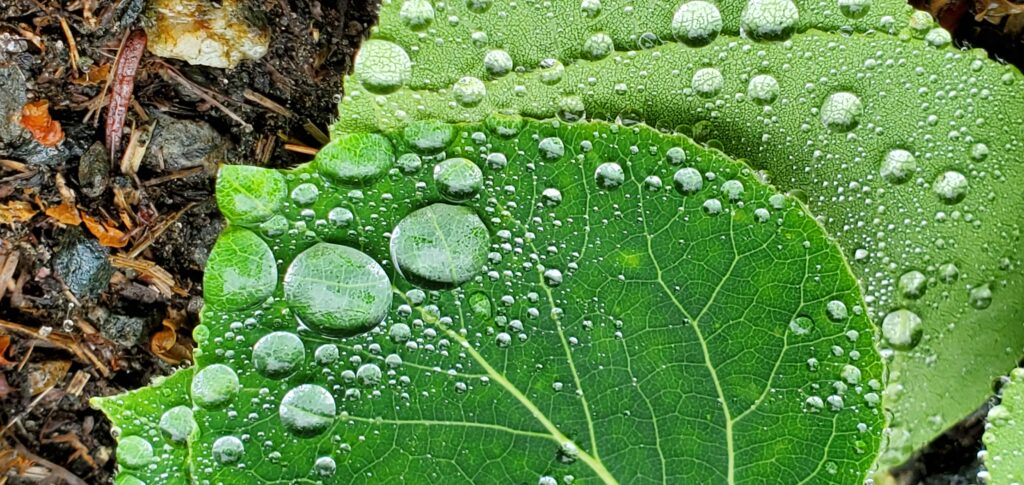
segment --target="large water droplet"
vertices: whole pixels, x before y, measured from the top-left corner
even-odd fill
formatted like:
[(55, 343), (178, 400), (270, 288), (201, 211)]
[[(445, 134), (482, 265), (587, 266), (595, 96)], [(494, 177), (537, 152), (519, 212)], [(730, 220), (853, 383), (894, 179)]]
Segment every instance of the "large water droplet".
[(971, 289), (969, 293), (969, 303), (973, 308), (981, 310), (988, 308), (991, 304), (993, 296), (990, 285), (985, 284)]
[(720, 11), (712, 4), (701, 0), (697, 0), (681, 4), (675, 12), (671, 25), (671, 30), (676, 40), (692, 47), (704, 46), (714, 41), (721, 31), (723, 23)]
[(262, 337), (255, 343), (252, 353), (252, 364), (264, 376), (275, 379), (283, 378), (294, 373), (304, 361), (305, 357), (304, 345), (298, 336), (289, 332), (272, 332)]
[(484, 84), (480, 79), (471, 76), (467, 76), (459, 79), (452, 87), (452, 93), (453, 97), (458, 104), (467, 107), (475, 106), (481, 102), (486, 95), (486, 88)]
[(426, 28), (434, 21), (435, 13), (433, 6), (429, 0), (405, 0), (403, 3), (399, 12), (399, 16), (405, 25), (412, 30), (421, 30)]
[(601, 32), (594, 34), (585, 41), (583, 47), (583, 53), (585, 57), (591, 60), (598, 60), (607, 57), (614, 49), (614, 42), (608, 34)]
[(959, 172), (955, 171), (947, 171), (940, 175), (935, 181), (933, 185), (933, 190), (939, 197), (942, 202), (948, 204), (955, 204), (963, 200), (966, 196), (969, 188), (967, 178)]
[(512, 71), (513, 67), (513, 60), (507, 51), (498, 49), (488, 51), (485, 55), (483, 60), (485, 69), (492, 77), (500, 77), (505, 75)]
[(914, 348), (921, 339), (923, 333), (922, 322), (919, 316), (915, 313), (906, 309), (898, 309), (887, 314), (884, 318), (882, 324), (882, 330), (883, 336), (890, 346), (898, 350), (908, 350)]
[(276, 263), (271, 249), (261, 238), (251, 231), (237, 227), (229, 227), (220, 235), (209, 257), (203, 279), (205, 301), (213, 308), (232, 310), (244, 309), (265, 301), (271, 296), (277, 284), (278, 275)]
[(319, 243), (299, 254), (289, 266), (284, 279), (284, 295), (290, 307), (306, 325), (326, 335), (349, 336), (370, 330), (382, 321), (390, 307), (392, 299), (390, 280), (379, 264), (366, 254), (349, 247), (325, 243)]
[(691, 167), (686, 167), (679, 170), (674, 174), (673, 179), (674, 185), (679, 192), (683, 195), (687, 195), (692, 194), (700, 190), (703, 186), (703, 178), (699, 171)]
[(245, 452), (243, 442), (236, 437), (232, 436), (224, 436), (217, 439), (212, 446), (212, 452), (213, 456), (218, 463), (226, 465), (238, 462), (243, 457)]
[(288, 391), (282, 399), (279, 409), (279, 416), (284, 427), (297, 436), (308, 437), (316, 436), (330, 427), (336, 415), (336, 403), (331, 393), (321, 386), (309, 384), (302, 384)]
[(773, 76), (765, 74), (753, 76), (748, 84), (747, 95), (750, 100), (759, 105), (765, 105), (773, 103), (778, 96), (780, 91), (779, 83)]
[(209, 409), (216, 409), (227, 405), (234, 399), (240, 388), (238, 377), (234, 370), (224, 364), (213, 364), (199, 370), (194, 376), (191, 385), (192, 400), (198, 406)]
[(927, 279), (924, 274), (919, 271), (914, 270), (907, 272), (900, 276), (898, 282), (898, 286), (902, 295), (907, 298), (912, 299), (916, 299), (922, 296), (925, 292), (927, 285)]
[(132, 435), (121, 438), (116, 449), (116, 456), (118, 464), (128, 468), (141, 468), (155, 461), (154, 451), (151, 443), (145, 439), (139, 436)]
[(412, 71), (412, 63), (407, 53), (401, 46), (388, 41), (372, 39), (363, 42), (355, 61), (355, 78), (369, 91), (379, 94), (388, 94), (400, 88), (410, 79)]
[(718, 69), (709, 67), (700, 69), (695, 72), (692, 78), (691, 85), (692, 89), (699, 95), (706, 98), (715, 96), (720, 92), (724, 84), (724, 77)]
[(429, 155), (438, 153), (444, 150), (452, 140), (454, 136), (454, 128), (449, 124), (433, 120), (413, 122), (406, 126), (403, 132), (404, 137), (409, 144), (418, 152)]
[(547, 160), (553, 160), (563, 157), (565, 149), (563, 141), (559, 138), (555, 137), (549, 137), (541, 140), (538, 145), (538, 150), (542, 157)]
[(610, 162), (600, 164), (595, 171), (595, 180), (600, 188), (607, 189), (613, 189), (617, 188), (623, 184), (625, 180), (625, 175), (622, 168), (618, 163)]
[(438, 191), (441, 196), (450, 201), (459, 202), (471, 199), (483, 188), (483, 174), (479, 167), (468, 159), (462, 158), (451, 158), (437, 164), (434, 169), (433, 176)]
[(284, 203), (288, 193), (287, 182), (282, 174), (277, 171), (251, 166), (225, 165), (218, 172), (216, 198), (219, 209), (230, 222), (246, 225), (256, 224), (267, 220), (276, 215)]
[(490, 236), (487, 228), (477, 214), (467, 207), (436, 203), (408, 214), (399, 223), (392, 233), (391, 244), (391, 253), (394, 263), (405, 276), (421, 282), (445, 285), (457, 285), (468, 280), (478, 273), (485, 263)]
[(853, 19), (858, 19), (864, 17), (870, 9), (873, 0), (838, 0), (838, 5), (842, 14), (847, 17)]
[(852, 93), (848, 92), (838, 92), (830, 95), (824, 102), (820, 110), (820, 115), (821, 121), (826, 128), (836, 132), (847, 132), (853, 129), (857, 126), (863, 107), (862, 103), (859, 97)]
[(882, 178), (891, 183), (898, 184), (905, 182), (916, 172), (917, 168), (916, 159), (913, 154), (906, 150), (900, 149), (895, 149), (888, 152), (883, 160), (880, 170), (880, 174)]
[(317, 170), (329, 179), (342, 184), (365, 184), (379, 178), (395, 163), (395, 153), (391, 142), (384, 135), (369, 133), (352, 133), (339, 135), (333, 139), (319, 151), (314, 161)]
[(164, 412), (159, 421), (159, 427), (169, 441), (179, 444), (184, 444), (196, 427), (196, 423), (191, 408), (187, 406), (176, 406)]
[(325, 477), (332, 477), (336, 472), (337, 466), (335, 460), (327, 456), (319, 457), (314, 463), (313, 469), (318, 476)]
[(799, 17), (799, 12), (796, 5), (790, 0), (749, 0), (741, 14), (740, 25), (742, 34), (755, 41), (779, 41), (787, 39), (792, 35)]

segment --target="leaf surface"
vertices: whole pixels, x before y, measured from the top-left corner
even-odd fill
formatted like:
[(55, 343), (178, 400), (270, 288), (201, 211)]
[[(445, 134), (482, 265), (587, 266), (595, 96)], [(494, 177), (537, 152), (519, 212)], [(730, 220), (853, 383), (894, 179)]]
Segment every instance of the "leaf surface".
[(985, 464), (988, 471), (990, 483), (994, 485), (1012, 485), (1024, 482), (1024, 383), (1024, 368), (1019, 368), (1011, 372), (1009, 382), (1002, 388), (1002, 402), (989, 410), (987, 425), (983, 440), (986, 447)]
[[(584, 23), (585, 34), (575, 34), (579, 4), (574, 0), (531, 5), (531, 15), (566, 26), (517, 35), (522, 26), (513, 21), (525, 7), (496, 3), (485, 14), (475, 14), (460, 2), (450, 3), (431, 31), (413, 31), (402, 21), (399, 3), (384, 5), (377, 39), (397, 40), (392, 46), (408, 53), (410, 69), (404, 87), (384, 96), (360, 82), (372, 64), (361, 64), (347, 82), (336, 131), (400, 131), (421, 120), (479, 122), (500, 111), (538, 118), (617, 120), (626, 124), (641, 122), (664, 131), (682, 133), (750, 164), (780, 188), (802, 199), (844, 250), (865, 293), (871, 319), (888, 330), (883, 344), (891, 361), (885, 404), (893, 414), (881, 465), (895, 466), (989, 397), (993, 380), (1015, 366), (1024, 348), (1024, 286), (1020, 215), (1024, 210), (1024, 166), (1020, 162), (1024, 104), (1018, 70), (989, 60), (983, 51), (958, 51), (948, 47), (948, 33), (935, 27), (926, 13), (897, 16), (893, 2), (875, 2), (862, 19), (850, 19), (834, 10), (817, 12), (821, 4), (797, 6), (800, 20), (788, 40), (758, 43), (730, 28), (744, 13), (727, 2), (720, 5), (723, 27), (713, 42), (700, 48), (659, 34), (660, 42), (641, 45), (629, 41), (642, 33), (673, 28), (671, 8), (650, 17), (640, 9), (606, 30), (615, 48), (587, 57), (589, 35), (606, 27)], [(488, 70), (488, 52), (505, 49), (513, 67), (498, 76)], [(632, 7), (615, 4), (601, 9), (613, 17)], [(877, 29), (851, 34), (837, 23)], [(884, 29), (876, 12), (899, 20)], [(462, 62), (441, 62), (442, 54)], [(455, 54), (453, 45), (472, 54)], [(457, 26), (442, 19), (459, 18)]]

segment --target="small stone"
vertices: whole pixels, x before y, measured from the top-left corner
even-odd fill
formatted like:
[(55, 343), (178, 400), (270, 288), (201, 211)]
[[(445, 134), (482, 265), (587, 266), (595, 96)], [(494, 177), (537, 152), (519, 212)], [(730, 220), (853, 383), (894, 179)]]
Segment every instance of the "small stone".
[(77, 228), (72, 228), (66, 232), (59, 246), (55, 252), (53, 264), (55, 272), (74, 295), (79, 298), (93, 298), (99, 295), (108, 285), (114, 270), (108, 259), (108, 251), (94, 239), (88, 238)]
[(155, 114), (156, 126), (142, 163), (150, 169), (171, 172), (205, 165), (211, 172), (220, 161), (224, 161), (227, 141), (207, 123), (199, 120), (180, 120), (161, 114)]
[(80, 160), (78, 170), (78, 178), (81, 192), (88, 197), (93, 198), (98, 197), (103, 194), (107, 187), (109, 182), (110, 163), (108, 151), (102, 142), (95, 142), (85, 153)]
[(260, 58), (268, 52), (271, 31), (262, 23), (256, 21), (255, 15), (238, 0), (222, 0), (216, 5), (211, 0), (157, 0), (149, 3), (143, 23), (148, 36), (147, 49), (156, 56), (183, 60), (194, 65), (202, 65), (219, 68), (233, 68), (243, 60)]
[(110, 314), (100, 322), (99, 327), (100, 333), (107, 339), (126, 347), (133, 347), (143, 342), (143, 336), (150, 325), (146, 319), (141, 318), (116, 314)]

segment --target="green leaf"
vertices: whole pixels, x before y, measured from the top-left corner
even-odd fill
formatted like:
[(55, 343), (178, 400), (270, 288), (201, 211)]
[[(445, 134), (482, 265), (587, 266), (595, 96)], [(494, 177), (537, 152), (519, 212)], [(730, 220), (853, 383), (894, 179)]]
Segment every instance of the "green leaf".
[(250, 166), (225, 165), (221, 167), (218, 176), (216, 195), (218, 205), (223, 215), (231, 222), (241, 225), (250, 225), (264, 222), (280, 210), (288, 194), (284, 178), (276, 171)]
[[(677, 4), (645, 3), (643, 7), (602, 1), (599, 15), (591, 20), (576, 0), (555, 0), (538, 5), (496, 1), (482, 14), (462, 2), (449, 2), (427, 31), (413, 31), (402, 21), (399, 2), (384, 5), (376, 37), (408, 51), (412, 71), (405, 87), (383, 97), (361, 86), (359, 69), (347, 82), (335, 132), (378, 131), (396, 135), (422, 122), (487, 122), (500, 113), (538, 118), (588, 119), (648, 124), (663, 131), (686, 134), (760, 170), (774, 185), (801, 198), (843, 249), (863, 287), (870, 316), (895, 339), (882, 342), (891, 363), (885, 403), (893, 416), (881, 465), (896, 465), (990, 396), (992, 381), (1015, 366), (1024, 348), (1024, 280), (1020, 214), (1024, 212), (1024, 166), (1019, 161), (1024, 120), (1021, 73), (992, 61), (982, 52), (949, 49), (949, 36), (922, 11), (907, 19), (902, 2), (873, 2), (864, 17), (852, 19), (841, 14), (832, 2), (797, 4), (799, 20), (785, 42), (758, 42), (736, 35), (744, 7), (729, 1), (718, 5), (724, 27), (710, 43), (708, 8), (691, 1), (678, 22), (690, 22), (682, 37), (670, 35)], [(483, 81), (469, 104), (458, 84), (467, 76)], [(772, 25), (789, 7), (773, 0), (767, 6), (782, 13), (755, 17)], [(497, 61), (514, 66), (498, 76), (489, 67)], [(786, 37), (790, 28), (768, 30), (761, 37)], [(615, 51), (605, 51), (597, 33), (607, 34)], [(641, 42), (652, 31), (659, 42)]]
[(204, 275), (204, 296), (207, 304), (214, 307), (229, 309), (238, 309), (252, 306), (268, 299), (277, 285), (277, 269), (273, 254), (265, 242), (253, 232), (243, 228), (231, 227), (223, 232), (211, 252)]
[(1009, 380), (1002, 390), (1002, 403), (990, 409), (987, 417), (988, 421), (983, 439), (986, 447), (985, 463), (989, 476), (989, 483), (996, 485), (1012, 485), (1024, 482), (1024, 383), (1024, 368), (1016, 368), (1010, 375)]
[(169, 376), (156, 378), (150, 386), (116, 396), (90, 399), (90, 405), (101, 410), (111, 419), (118, 444), (116, 455), (118, 466), (117, 484), (129, 485), (141, 483), (175, 485), (191, 484), (190, 479), (187, 441), (195, 437), (195, 427), (188, 390), (194, 370), (188, 367)]
[[(194, 478), (199, 483), (402, 481), (422, 483), (444, 480), (482, 483), (625, 482), (640, 478), (661, 482), (772, 482), (860, 483), (876, 456), (884, 423), (880, 402), (882, 367), (856, 281), (839, 250), (799, 202), (776, 193), (744, 165), (679, 136), (663, 135), (642, 126), (505, 120), (463, 125), (424, 124), (371, 146), (406, 159), (371, 183), (354, 190), (320, 162), (283, 173), (293, 197), (278, 215), (287, 219), (287, 231), (260, 232), (272, 249), (282, 281), (268, 301), (254, 308), (207, 307), (195, 334), (199, 347), (192, 395), (201, 435), (191, 442)], [(376, 165), (380, 154), (364, 152), (358, 159)], [(340, 152), (359, 137), (338, 140)], [(301, 186), (316, 197), (294, 198)]]

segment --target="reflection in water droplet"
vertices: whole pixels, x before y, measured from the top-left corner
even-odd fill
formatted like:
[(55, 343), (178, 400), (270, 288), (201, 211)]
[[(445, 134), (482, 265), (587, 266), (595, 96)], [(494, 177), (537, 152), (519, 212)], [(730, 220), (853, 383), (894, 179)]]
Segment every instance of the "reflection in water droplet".
[(725, 194), (730, 201), (736, 201), (742, 198), (744, 191), (744, 186), (739, 180), (728, 180), (722, 184), (721, 189), (722, 193)]
[(262, 337), (255, 343), (252, 353), (252, 363), (258, 372), (267, 377), (275, 379), (283, 378), (294, 373), (304, 361), (305, 351), (302, 341), (297, 335), (289, 332), (272, 332)]
[(915, 347), (921, 339), (923, 334), (922, 322), (919, 316), (915, 313), (906, 309), (898, 309), (886, 315), (883, 320), (882, 325), (882, 333), (884, 338), (892, 348), (899, 350), (909, 350)]
[(159, 422), (159, 427), (169, 441), (179, 444), (183, 444), (196, 427), (196, 423), (193, 416), (193, 413), (190, 407), (182, 405), (170, 409), (163, 413)]
[(334, 344), (322, 344), (314, 351), (314, 357), (316, 362), (321, 365), (328, 365), (337, 361), (340, 356), (338, 347)]
[(370, 386), (379, 383), (382, 376), (382, 371), (376, 364), (368, 363), (360, 366), (357, 370), (356, 377), (363, 385)]
[(542, 191), (541, 197), (543, 202), (545, 206), (552, 207), (558, 206), (562, 201), (562, 194), (558, 189), (554, 188), (547, 188)]
[(288, 391), (282, 399), (279, 409), (279, 416), (284, 427), (297, 436), (310, 437), (318, 435), (331, 426), (336, 415), (336, 405), (333, 396), (324, 388), (316, 385), (308, 384), (302, 384)]
[(436, 203), (413, 212), (404, 217), (392, 232), (391, 245), (391, 256), (396, 266), (406, 277), (428, 283), (446, 285), (458, 285), (470, 279), (480, 271), (485, 263), (490, 237), (489, 231), (477, 214), (467, 207)]
[(780, 91), (779, 83), (772, 75), (762, 74), (751, 78), (748, 85), (747, 94), (748, 98), (756, 104), (761, 105), (767, 105), (773, 103), (778, 96)]
[(671, 25), (671, 30), (675, 39), (691, 47), (700, 47), (712, 43), (722, 30), (723, 23), (721, 15), (717, 7), (710, 3), (700, 0), (682, 3), (675, 12)]
[(833, 131), (842, 133), (850, 131), (858, 125), (860, 116), (863, 109), (862, 103), (859, 97), (852, 93), (846, 92), (838, 92), (830, 95), (824, 102), (820, 110), (820, 115), (821, 121), (825, 127)]
[(799, 17), (799, 12), (796, 5), (790, 0), (749, 0), (741, 14), (740, 22), (741, 34), (755, 41), (780, 41), (788, 39), (793, 33)]
[(383, 40), (372, 39), (363, 42), (355, 61), (355, 76), (367, 91), (379, 94), (388, 94), (402, 87), (411, 77), (412, 69), (412, 63), (406, 51), (399, 45)]
[(686, 161), (686, 154), (685, 150), (680, 147), (677, 146), (669, 148), (666, 152), (666, 157), (668, 161), (671, 165), (680, 165)]
[(594, 18), (600, 13), (601, 9), (601, 0), (581, 0), (580, 8), (584, 13), (584, 15), (590, 18)]
[(338, 336), (349, 336), (370, 330), (382, 321), (391, 305), (392, 297), (390, 280), (379, 264), (367, 255), (350, 247), (326, 243), (319, 243), (300, 253), (291, 263), (284, 278), (284, 296), (290, 307), (304, 324), (325, 335)]
[(898, 184), (907, 181), (916, 172), (917, 168), (916, 159), (913, 154), (906, 150), (900, 149), (895, 149), (888, 152), (884, 158), (880, 170), (880, 174), (883, 179), (891, 183)]
[(446, 123), (433, 120), (428, 120), (410, 123), (403, 131), (403, 135), (407, 142), (419, 153), (429, 155), (436, 154), (444, 150), (451, 142), (454, 136), (454, 127)]
[(465, 158), (451, 158), (437, 164), (434, 169), (433, 176), (439, 194), (446, 199), (455, 202), (465, 201), (471, 199), (483, 188), (483, 173), (477, 165)]
[(303, 183), (294, 188), (291, 193), (291, 198), (294, 203), (300, 206), (307, 206), (316, 202), (320, 191), (316, 185), (309, 183)]
[(968, 182), (966, 177), (958, 171), (947, 171), (940, 175), (935, 181), (933, 185), (933, 190), (939, 197), (942, 202), (948, 204), (955, 204), (961, 201), (966, 197), (968, 190)]
[(199, 370), (194, 376), (191, 385), (192, 400), (198, 406), (209, 409), (216, 409), (227, 405), (237, 394), (240, 388), (238, 377), (234, 370), (224, 364), (213, 364)]
[(212, 446), (212, 452), (213, 456), (218, 463), (226, 465), (238, 462), (244, 456), (244, 446), (241, 440), (233, 436), (224, 436), (217, 439)]
[(595, 180), (600, 188), (607, 189), (616, 189), (624, 183), (625, 177), (622, 167), (618, 164), (613, 162), (608, 162), (600, 164), (595, 171)]
[(703, 186), (703, 179), (699, 171), (691, 167), (687, 167), (679, 170), (675, 173), (673, 179), (676, 189), (683, 195), (687, 195), (692, 194), (700, 190)]
[(699, 95), (706, 98), (712, 97), (718, 94), (721, 90), (724, 83), (724, 79), (721, 73), (717, 68), (701, 68), (695, 72), (692, 78), (691, 85), (692, 89)]
[(390, 140), (380, 134), (366, 133), (340, 134), (321, 149), (315, 158), (314, 163), (318, 171), (328, 178), (338, 183), (352, 185), (369, 183), (383, 175), (395, 162), (394, 150)]

